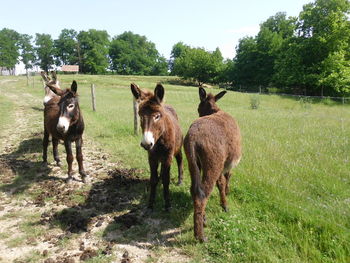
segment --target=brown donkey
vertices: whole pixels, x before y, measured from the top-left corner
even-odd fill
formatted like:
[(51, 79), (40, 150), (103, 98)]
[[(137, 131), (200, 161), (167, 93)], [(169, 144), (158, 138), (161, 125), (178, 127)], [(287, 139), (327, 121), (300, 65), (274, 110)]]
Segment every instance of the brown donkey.
[(68, 165), (68, 182), (70, 182), (72, 178), (72, 167), (73, 157), (71, 144), (73, 140), (76, 145), (76, 156), (79, 168), (79, 172), (84, 183), (87, 179), (87, 175), (84, 170), (83, 166), (82, 143), (82, 136), (84, 129), (84, 123), (78, 101), (77, 92), (77, 85), (76, 81), (73, 81), (70, 89), (62, 90), (49, 83), (45, 83), (57, 96), (54, 97), (47, 102), (44, 109), (44, 128), (43, 151), (43, 162), (47, 164), (47, 149), (49, 141), (49, 135), (53, 136), (52, 137), (53, 152), (54, 158), (58, 166), (60, 166), (60, 161), (57, 148), (59, 140), (63, 140), (65, 147), (67, 156), (66, 158)]
[(41, 73), (41, 75), (45, 83), (45, 87), (44, 88), (45, 92), (45, 96), (43, 102), (43, 103), (45, 106), (48, 102), (50, 100), (54, 97), (58, 97), (57, 96), (51, 89), (48, 85), (55, 88), (56, 89), (60, 89), (59, 81), (58, 81), (57, 77), (56, 72), (52, 71), (51, 73), (52, 77), (52, 81), (49, 77), (43, 70)]
[(178, 167), (178, 183), (181, 184), (182, 182), (183, 169), (181, 148), (183, 143), (183, 138), (179, 124), (177, 115), (174, 109), (168, 105), (163, 105), (164, 89), (161, 84), (157, 84), (153, 94), (152, 92), (139, 89), (137, 85), (131, 83), (131, 90), (136, 100), (139, 101), (139, 114), (141, 121), (141, 126), (143, 135), (141, 145), (144, 149), (148, 151), (148, 157), (151, 175), (150, 182), (150, 195), (148, 208), (152, 210), (153, 208), (158, 180), (158, 169), (159, 163), (161, 163), (160, 178), (161, 176), (163, 187), (163, 192), (165, 203), (165, 210), (169, 212), (170, 206), (169, 188), (170, 178), (170, 169), (172, 160), (175, 155)]
[(230, 115), (219, 109), (216, 103), (226, 92), (225, 90), (215, 96), (210, 93), (207, 95), (203, 88), (199, 88), (200, 103), (198, 109), (200, 118), (194, 121), (190, 127), (184, 141), (184, 148), (188, 161), (189, 169), (191, 176), (191, 193), (194, 204), (194, 236), (201, 241), (206, 241), (203, 230), (205, 222), (205, 208), (210, 194), (214, 187), (215, 183), (217, 184), (220, 194), (221, 205), (226, 212), (227, 210), (226, 194), (227, 196), (230, 176), (230, 170), (239, 163), (241, 156), (241, 140), (240, 131), (237, 123)]

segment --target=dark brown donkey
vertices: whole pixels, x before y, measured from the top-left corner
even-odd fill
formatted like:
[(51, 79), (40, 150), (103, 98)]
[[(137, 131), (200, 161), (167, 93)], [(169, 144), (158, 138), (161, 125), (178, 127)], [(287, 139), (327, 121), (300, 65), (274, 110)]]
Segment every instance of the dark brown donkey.
[(49, 135), (53, 136), (52, 137), (53, 152), (54, 158), (58, 166), (60, 166), (60, 161), (57, 148), (59, 140), (63, 140), (65, 147), (67, 156), (66, 158), (68, 165), (68, 182), (71, 181), (73, 172), (72, 167), (73, 157), (71, 143), (74, 141), (76, 145), (76, 156), (79, 168), (79, 172), (84, 183), (87, 179), (87, 175), (84, 170), (83, 166), (82, 143), (82, 136), (84, 129), (84, 123), (78, 101), (77, 92), (77, 85), (76, 81), (73, 81), (70, 89), (62, 90), (48, 83), (45, 84), (57, 95), (48, 101), (45, 106), (44, 113), (44, 128), (43, 151), (43, 162), (47, 163), (47, 149), (49, 141)]
[(177, 115), (174, 109), (168, 105), (163, 105), (164, 89), (161, 84), (157, 84), (153, 94), (152, 92), (139, 89), (137, 85), (131, 83), (131, 90), (136, 100), (139, 101), (139, 114), (141, 121), (141, 126), (143, 135), (141, 145), (144, 149), (148, 151), (148, 158), (151, 172), (150, 185), (150, 195), (148, 207), (149, 209), (153, 209), (158, 179), (158, 167), (160, 162), (161, 164), (160, 176), (162, 180), (165, 205), (165, 209), (167, 212), (170, 208), (169, 186), (170, 180), (170, 169), (172, 160), (175, 155), (178, 167), (178, 183), (181, 184), (183, 171), (182, 156), (181, 148), (183, 143), (183, 138), (179, 124)]
[(230, 176), (230, 170), (239, 163), (241, 156), (241, 140), (240, 131), (237, 123), (230, 115), (219, 109), (216, 103), (226, 92), (225, 90), (215, 96), (210, 93), (207, 95), (205, 89), (199, 88), (200, 103), (198, 109), (200, 118), (194, 121), (190, 127), (184, 141), (184, 148), (188, 161), (189, 169), (191, 176), (191, 192), (194, 204), (194, 236), (201, 241), (206, 241), (203, 230), (205, 222), (205, 209), (209, 196), (212, 191), (215, 184), (217, 184), (220, 194), (221, 205), (226, 212), (227, 210), (226, 194), (227, 196)]

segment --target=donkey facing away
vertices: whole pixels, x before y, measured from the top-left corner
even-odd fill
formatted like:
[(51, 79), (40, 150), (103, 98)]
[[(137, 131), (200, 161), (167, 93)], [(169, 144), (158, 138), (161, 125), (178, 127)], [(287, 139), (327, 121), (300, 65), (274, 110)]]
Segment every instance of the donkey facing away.
[(50, 100), (54, 97), (57, 97), (57, 95), (53, 92), (49, 86), (53, 87), (55, 89), (60, 89), (59, 81), (58, 81), (57, 77), (56, 72), (52, 71), (51, 73), (52, 77), (52, 81), (49, 77), (46, 73), (47, 72), (42, 71), (41, 74), (42, 77), (45, 83), (45, 87), (44, 88), (45, 92), (45, 96), (43, 102), (43, 103), (45, 106), (48, 102)]
[(213, 189), (216, 182), (220, 194), (221, 205), (226, 212), (227, 210), (226, 194), (227, 196), (229, 189), (230, 170), (239, 163), (241, 156), (241, 140), (240, 131), (237, 123), (230, 115), (219, 109), (216, 103), (227, 91), (223, 91), (214, 96), (210, 92), (208, 96), (203, 88), (199, 88), (200, 103), (198, 108), (199, 118), (192, 123), (184, 140), (184, 148), (188, 161), (189, 169), (191, 176), (191, 193), (194, 205), (194, 236), (202, 242), (207, 241), (202, 228), (206, 224), (205, 209), (209, 196)]
[(77, 82), (73, 81), (70, 89), (62, 90), (54, 85), (47, 83), (46, 84), (57, 96), (54, 97), (45, 104), (44, 113), (44, 128), (43, 151), (43, 162), (47, 164), (47, 150), (50, 134), (52, 137), (53, 153), (54, 159), (59, 167), (60, 165), (60, 161), (58, 153), (58, 141), (63, 139), (67, 156), (66, 158), (68, 165), (68, 182), (72, 181), (72, 173), (73, 175), (72, 167), (73, 157), (71, 143), (75, 140), (76, 148), (76, 158), (78, 162), (79, 169), (79, 173), (82, 177), (83, 182), (86, 182), (87, 176), (83, 166), (82, 143), (82, 136), (84, 129), (84, 123), (78, 101), (77, 88)]
[(163, 187), (163, 192), (165, 203), (165, 210), (169, 212), (170, 206), (169, 188), (170, 178), (170, 169), (172, 160), (175, 155), (178, 168), (178, 184), (182, 184), (183, 170), (182, 154), (181, 149), (183, 142), (183, 138), (179, 124), (177, 115), (174, 109), (168, 105), (163, 105), (164, 89), (161, 84), (157, 84), (154, 93), (140, 89), (136, 84), (131, 84), (131, 90), (134, 97), (139, 103), (139, 109), (138, 113), (140, 117), (143, 136), (142, 138), (141, 145), (148, 153), (148, 157), (151, 175), (150, 180), (150, 195), (148, 209), (152, 210), (153, 208), (158, 180), (158, 169), (159, 163), (161, 163), (160, 178), (161, 176)]

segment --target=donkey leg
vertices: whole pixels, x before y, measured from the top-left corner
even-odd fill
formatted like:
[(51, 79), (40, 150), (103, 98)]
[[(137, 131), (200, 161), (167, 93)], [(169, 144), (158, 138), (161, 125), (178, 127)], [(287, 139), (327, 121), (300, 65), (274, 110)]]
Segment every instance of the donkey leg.
[(226, 179), (225, 193), (227, 196), (230, 190), (229, 189), (229, 183), (231, 175), (231, 173), (229, 172), (225, 173), (224, 175)]
[(204, 176), (203, 174), (204, 181), (202, 182), (202, 186), (204, 193), (204, 197), (197, 196), (193, 192), (194, 198), (193, 197), (194, 205), (194, 234), (195, 238), (202, 242), (206, 242), (208, 240), (207, 239), (204, 234), (204, 226), (206, 225), (206, 221), (205, 210), (207, 202), (211, 192), (212, 192), (216, 180), (214, 171), (209, 171), (203, 170)]
[(217, 186), (219, 190), (220, 196), (220, 202), (223, 209), (226, 213), (228, 211), (227, 207), (226, 192), (227, 181), (226, 177), (222, 174), (217, 181)]
[(59, 140), (56, 138), (52, 137), (53, 153), (54, 159), (56, 162), (57, 166), (61, 166), (61, 163), (59, 158), (58, 149), (58, 144)]
[(178, 185), (181, 185), (183, 180), (183, 161), (181, 149), (180, 151), (175, 157), (177, 162), (178, 170)]
[(164, 163), (161, 167), (161, 175), (163, 187), (163, 193), (165, 204), (165, 211), (169, 212), (171, 206), (170, 201), (170, 194), (169, 190), (170, 178), (170, 166), (168, 163)]
[(197, 239), (201, 242), (205, 242), (208, 240), (207, 239), (204, 234), (204, 225), (206, 224), (205, 213), (205, 209), (208, 198), (209, 197), (200, 198), (202, 197), (197, 196), (195, 197), (194, 198), (194, 235), (196, 239)]
[(85, 171), (83, 166), (83, 162), (82, 145), (82, 139), (80, 136), (80, 138), (76, 140), (76, 157), (78, 164), (79, 169), (79, 173), (82, 177), (82, 181), (85, 183), (87, 182), (88, 176)]
[(153, 210), (154, 200), (155, 202), (156, 189), (158, 182), (158, 171), (159, 161), (155, 159), (154, 159), (149, 156), (149, 162), (151, 175), (150, 180), (150, 195), (148, 207), (149, 209)]
[(46, 130), (45, 128), (44, 132), (43, 145), (43, 163), (46, 164), (47, 162), (47, 150), (49, 142), (49, 134)]
[(67, 181), (68, 183), (72, 181), (72, 173), (73, 175), (72, 167), (73, 157), (71, 145), (71, 141), (69, 140), (65, 140), (64, 143), (66, 151), (66, 158), (68, 166), (68, 176)]

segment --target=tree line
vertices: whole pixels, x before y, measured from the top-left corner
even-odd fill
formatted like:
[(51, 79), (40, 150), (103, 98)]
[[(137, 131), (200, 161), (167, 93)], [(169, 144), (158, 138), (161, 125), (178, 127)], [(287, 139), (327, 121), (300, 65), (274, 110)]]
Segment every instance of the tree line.
[(257, 35), (253, 37), (244, 37), (238, 41), (235, 58), (224, 60), (218, 47), (215, 51), (208, 51), (203, 48), (190, 46), (180, 41), (173, 45), (169, 61), (159, 53), (154, 44), (145, 37), (131, 32), (125, 32), (112, 38), (106, 31), (93, 29), (78, 32), (72, 29), (63, 29), (57, 39), (53, 39), (49, 34), (38, 34), (34, 37), (5, 28), (0, 31), (0, 67), (12, 70), (20, 59), (28, 70), (36, 65), (46, 71), (50, 70), (53, 66), (72, 65), (79, 65), (80, 73), (89, 74), (101, 74), (112, 73), (126, 75), (176, 75), (200, 85), (204, 83), (220, 84), (231, 89), (245, 91), (267, 90), (286, 93), (327, 96), (346, 96), (350, 94), (350, 2), (346, 0), (317, 0), (304, 6), (298, 17), (287, 17), (286, 13), (280, 12), (269, 18), (260, 25), (260, 29)]

